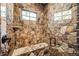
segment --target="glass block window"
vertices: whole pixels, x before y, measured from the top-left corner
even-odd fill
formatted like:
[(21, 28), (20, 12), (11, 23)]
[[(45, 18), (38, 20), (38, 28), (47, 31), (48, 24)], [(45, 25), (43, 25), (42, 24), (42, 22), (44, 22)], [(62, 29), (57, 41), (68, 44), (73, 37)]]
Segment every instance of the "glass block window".
[(71, 10), (66, 10), (68, 11), (59, 12), (55, 13), (54, 16), (54, 21), (58, 21), (66, 19), (71, 19), (72, 18), (72, 14)]
[(25, 20), (31, 20), (36, 21), (37, 18), (37, 14), (35, 12), (24, 10), (22, 10), (22, 19)]

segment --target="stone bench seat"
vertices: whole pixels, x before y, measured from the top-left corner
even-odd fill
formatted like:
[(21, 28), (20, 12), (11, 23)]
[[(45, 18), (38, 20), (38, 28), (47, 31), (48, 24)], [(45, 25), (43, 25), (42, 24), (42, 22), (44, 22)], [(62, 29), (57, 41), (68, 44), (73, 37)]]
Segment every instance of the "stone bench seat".
[(47, 47), (49, 45), (46, 43), (39, 43), (39, 44), (28, 46), (16, 49), (14, 51), (12, 55), (13, 56), (17, 56), (25, 53), (34, 51), (40, 49)]

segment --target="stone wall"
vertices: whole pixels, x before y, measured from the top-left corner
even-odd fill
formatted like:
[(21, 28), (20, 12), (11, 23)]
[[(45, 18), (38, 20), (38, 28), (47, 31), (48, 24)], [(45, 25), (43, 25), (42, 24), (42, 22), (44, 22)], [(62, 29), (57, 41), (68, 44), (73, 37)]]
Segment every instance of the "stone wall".
[[(47, 33), (47, 21), (48, 21), (46, 13), (47, 13), (47, 8), (45, 11), (42, 6), (43, 5), (33, 4), (14, 4), (14, 8), (13, 15), (14, 15), (12, 24), (10, 25), (9, 26), (10, 29), (8, 30), (9, 38), (11, 38), (9, 45), (10, 43), (10, 47), (13, 43), (16, 45), (13, 45), (17, 48), (21, 48), (20, 47), (33, 45), (38, 43), (45, 42), (47, 41), (49, 37)], [(37, 20), (35, 21), (33, 21), (29, 20), (31, 21), (22, 20), (21, 17), (21, 9), (29, 10), (37, 13)], [(14, 32), (13, 28), (18, 28), (16, 32)]]
[[(12, 21), (11, 26), (9, 25), (10, 30), (7, 30), (10, 32), (7, 32), (11, 35), (7, 35), (11, 38), (13, 39), (10, 41), (15, 42), (16, 40), (15, 46), (16, 44), (17, 49), (19, 47), (28, 46), (30, 45), (39, 43), (44, 42), (48, 42), (51, 40), (49, 39), (57, 38), (58, 43), (60, 39), (61, 40), (65, 40), (67, 38), (67, 39), (69, 39), (65, 41), (68, 41), (66, 42), (71, 44), (76, 43), (76, 32), (72, 32), (74, 31), (70, 28), (75, 27), (76, 27), (76, 14), (77, 6), (74, 6), (77, 4), (59, 4), (55, 3), (57, 4), (50, 4), (46, 5), (43, 9), (43, 6), (42, 5), (34, 4), (14, 4), (14, 5), (13, 9), (14, 7), (13, 13), (14, 17), (13, 18), (13, 23)], [(61, 11), (67, 10), (71, 9), (72, 11), (72, 19), (70, 20), (62, 20), (62, 24), (60, 21), (60, 24), (54, 22), (54, 16), (53, 18), (54, 13)], [(22, 20), (21, 17), (21, 9), (29, 10), (35, 12), (37, 12), (37, 20), (35, 21), (30, 21)], [(66, 36), (65, 34), (63, 38), (62, 34), (59, 33), (61, 28), (64, 26), (68, 26), (68, 29), (71, 33), (68, 34), (67, 37), (66, 37)], [(19, 28), (14, 34), (13, 27), (15, 27)], [(53, 41), (52, 41), (53, 43), (55, 42)], [(16, 39), (15, 37), (16, 35)], [(68, 6), (70, 7), (67, 7)]]
[[(76, 43), (76, 32), (73, 32), (75, 29), (76, 28), (76, 20), (77, 20), (77, 17), (76, 14), (77, 14), (77, 5), (76, 4), (62, 3), (61, 4), (60, 3), (50, 4), (48, 6), (49, 11), (48, 11), (48, 18), (49, 18), (49, 22), (48, 24), (50, 29), (54, 35), (55, 38), (57, 36), (59, 38), (58, 36), (64, 37), (62, 36), (62, 34), (60, 34), (57, 36), (57, 34), (56, 33), (60, 33), (60, 31), (62, 27), (67, 26), (67, 28), (66, 31), (67, 33), (70, 33), (67, 35), (67, 37), (66, 37), (66, 35), (64, 35), (65, 36), (65, 38), (62, 39), (65, 40), (65, 38), (67, 38), (68, 40), (65, 41), (66, 42), (67, 41), (67, 43), (73, 44)], [(68, 10), (71, 9), (72, 12), (72, 19), (62, 20), (58, 23), (54, 21), (54, 13), (56, 13), (56, 12), (61, 12), (62, 11)], [(61, 38), (57, 40), (61, 40)], [(55, 35), (56, 35), (56, 36)], [(68, 37), (68, 38), (67, 38)]]
[[(21, 4), (15, 3), (13, 4), (7, 4), (8, 10), (9, 10), (9, 14), (7, 20), (7, 33), (9, 40), (9, 51), (10, 49), (9, 53), (10, 52), (15, 49), (16, 48), (20, 48), (22, 47), (34, 45), (40, 43), (45, 42), (49, 44), (54, 43), (51, 45), (56, 44), (61, 44), (60, 46), (64, 45), (60, 43), (64, 43), (64, 42), (68, 44), (66, 45), (71, 44), (75, 44), (76, 42), (76, 31), (75, 33), (73, 28), (77, 27), (76, 26), (77, 14), (77, 5), (75, 4), (60, 4), (54, 3), (56, 4), (52, 3), (54, 4), (48, 4), (45, 6), (40, 5), (42, 4), (25, 4), (27, 3)], [(54, 13), (61, 11), (67, 10), (70, 9), (72, 10), (72, 19), (70, 20), (63, 20), (59, 23), (54, 22)], [(29, 10), (37, 13), (37, 20), (35, 21), (22, 20), (21, 11), (22, 9)], [(67, 35), (62, 35), (60, 32), (61, 28), (65, 26), (69, 27), (68, 28)], [(11, 55), (10, 53), (8, 54)], [(65, 49), (65, 46), (64, 47)]]

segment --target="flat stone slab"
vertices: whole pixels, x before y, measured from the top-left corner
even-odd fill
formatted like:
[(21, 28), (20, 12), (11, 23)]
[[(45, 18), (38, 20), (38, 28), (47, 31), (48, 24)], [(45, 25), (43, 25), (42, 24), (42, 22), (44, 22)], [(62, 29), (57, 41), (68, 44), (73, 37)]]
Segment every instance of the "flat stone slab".
[(16, 49), (14, 51), (12, 55), (12, 56), (16, 56), (29, 52), (37, 50), (43, 48), (47, 47), (49, 45), (46, 43), (39, 43), (39, 44), (28, 46)]

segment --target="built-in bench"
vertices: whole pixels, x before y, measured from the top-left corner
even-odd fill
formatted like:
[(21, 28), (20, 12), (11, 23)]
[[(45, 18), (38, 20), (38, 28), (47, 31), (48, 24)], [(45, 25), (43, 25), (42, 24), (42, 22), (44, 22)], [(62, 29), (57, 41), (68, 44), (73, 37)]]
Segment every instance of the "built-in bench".
[(17, 56), (25, 53), (34, 51), (40, 49), (47, 47), (49, 45), (46, 43), (39, 43), (39, 44), (28, 46), (16, 49), (14, 51), (12, 55), (13, 56)]

